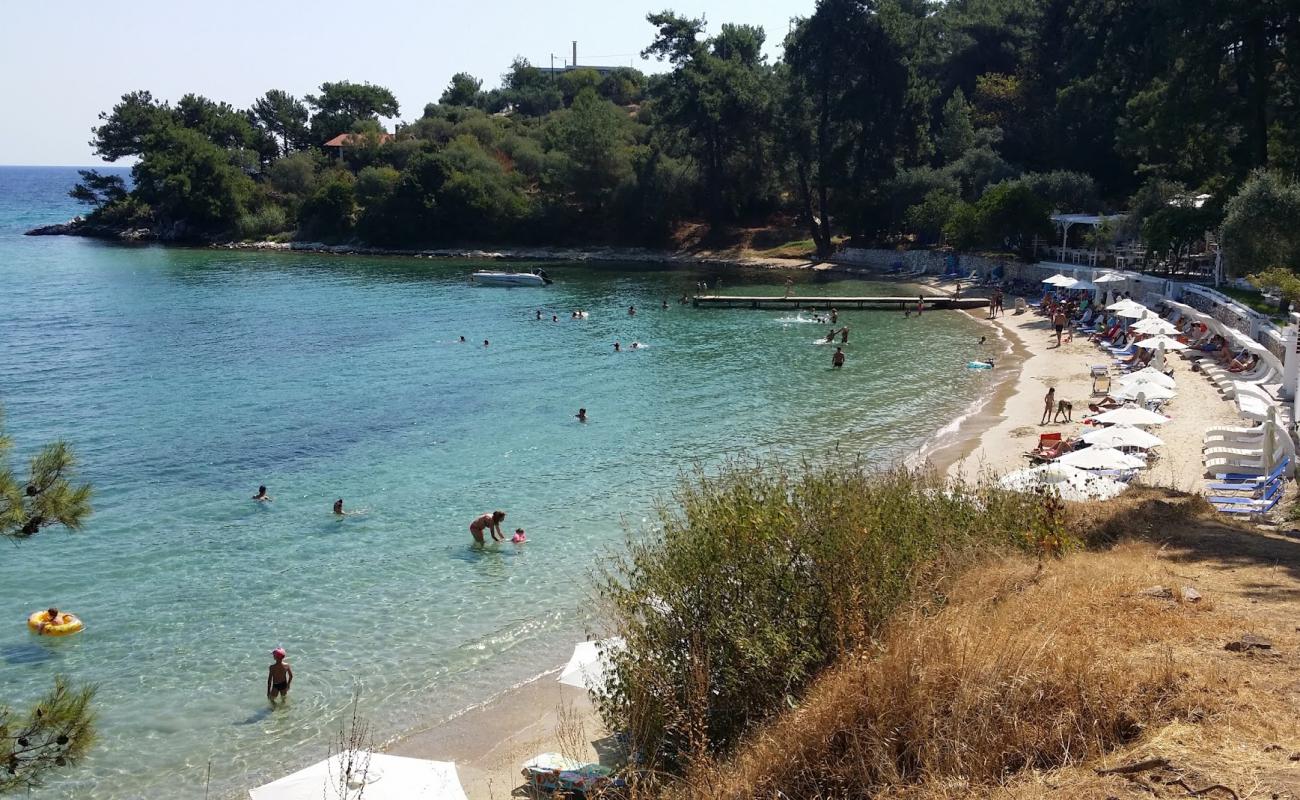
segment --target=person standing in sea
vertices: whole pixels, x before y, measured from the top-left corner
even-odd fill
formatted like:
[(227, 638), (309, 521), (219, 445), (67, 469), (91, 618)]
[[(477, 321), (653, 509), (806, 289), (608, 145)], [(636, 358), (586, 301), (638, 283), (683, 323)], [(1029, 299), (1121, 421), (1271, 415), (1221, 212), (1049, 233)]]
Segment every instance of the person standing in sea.
[(501, 523), (507, 517), (506, 512), (499, 510), (482, 514), (474, 519), (469, 525), (469, 529), (475, 542), (481, 544), (485, 543), (483, 534), (485, 529), (489, 531), (492, 539), (496, 542), (504, 541), (504, 535), (501, 528)]
[(837, 347), (832, 360), (832, 366), (834, 369), (838, 369), (842, 368), (845, 362), (846, 358), (842, 347)]

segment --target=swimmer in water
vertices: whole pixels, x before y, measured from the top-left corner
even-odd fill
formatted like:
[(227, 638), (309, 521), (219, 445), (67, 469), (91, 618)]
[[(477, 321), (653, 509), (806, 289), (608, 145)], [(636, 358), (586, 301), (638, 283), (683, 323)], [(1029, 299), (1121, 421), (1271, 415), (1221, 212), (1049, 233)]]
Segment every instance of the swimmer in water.
[(615, 352), (621, 352), (621, 348), (620, 343), (616, 341), (613, 347)]
[(264, 485), (260, 485), (257, 494), (252, 497), (253, 501), (264, 502), (270, 502), (274, 499), (267, 494), (267, 487)]
[(578, 421), (583, 423), (587, 422), (587, 413), (585, 408), (580, 408), (575, 416)]
[(629, 316), (635, 316), (636, 312), (635, 306), (633, 305), (634, 306), (629, 306), (628, 313)]
[(507, 516), (504, 511), (497, 510), (492, 512), (483, 514), (477, 517), (470, 523), (469, 528), (475, 542), (482, 544), (485, 540), (483, 536), (484, 529), (488, 530), (493, 540), (498, 542), (504, 540), (504, 536), (501, 531), (501, 523)]
[(834, 328), (825, 336), (825, 342), (832, 342), (837, 332)]
[(518, 528), (514, 533), (511, 542), (515, 544), (520, 544), (528, 542), (524, 529)]
[(640, 348), (641, 346), (638, 342), (634, 341), (631, 345), (631, 349), (635, 350)]
[(484, 347), (486, 347), (490, 346), (490, 344), (489, 340), (485, 339), (484, 342)]
[(333, 505), (333, 514), (339, 516), (345, 516), (344, 506), (342, 498), (337, 499)]
[(466, 339), (462, 334), (459, 338), (459, 343), (466, 343)]
[(540, 309), (539, 308), (536, 312), (536, 320), (540, 321), (542, 318), (542, 313)]
[(986, 341), (986, 336), (981, 336), (979, 341), (978, 344), (980, 345), (984, 345)]
[(557, 315), (553, 315), (552, 317), (552, 321), (554, 322), (558, 322), (558, 317)]
[(661, 305), (662, 310), (668, 310), (669, 306), (668, 301), (664, 300)]
[(839, 369), (843, 367), (846, 358), (844, 353), (842, 347), (837, 347), (832, 360), (832, 367), (835, 369)]
[(838, 312), (836, 308), (830, 308), (830, 320), (831, 324), (837, 323), (838, 319)]

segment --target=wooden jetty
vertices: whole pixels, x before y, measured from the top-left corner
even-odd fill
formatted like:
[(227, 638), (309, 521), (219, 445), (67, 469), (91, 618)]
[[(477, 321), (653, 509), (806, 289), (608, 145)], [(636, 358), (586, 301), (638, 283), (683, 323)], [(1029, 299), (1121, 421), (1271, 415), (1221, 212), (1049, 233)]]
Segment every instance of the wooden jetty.
[(963, 309), (987, 308), (990, 304), (989, 298), (971, 297), (955, 298), (947, 295), (911, 296), (788, 296), (701, 295), (693, 298), (693, 305), (698, 308), (802, 309), (868, 309), (891, 310), (915, 309), (920, 299), (926, 310)]

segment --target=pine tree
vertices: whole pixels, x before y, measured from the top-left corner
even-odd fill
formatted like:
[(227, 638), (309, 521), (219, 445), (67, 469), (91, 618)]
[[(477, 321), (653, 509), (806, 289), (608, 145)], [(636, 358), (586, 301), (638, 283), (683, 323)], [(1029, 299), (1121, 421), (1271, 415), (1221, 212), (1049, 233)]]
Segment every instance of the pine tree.
[[(0, 705), (0, 794), (37, 787), (50, 770), (74, 763), (82, 757), (93, 743), (95, 718), (90, 706), (94, 693), (94, 687), (71, 687), (63, 677), (56, 677), (54, 688), (25, 714)], [(8, 455), (13, 446), (3, 427), (3, 418), (0, 414), (0, 538), (19, 541), (29, 538), (46, 526), (56, 523), (74, 531), (91, 512), (89, 501), (92, 489), (86, 484), (73, 486), (75, 459), (67, 443), (57, 442), (47, 446), (31, 461), (27, 481), (19, 482), (8, 465)]]

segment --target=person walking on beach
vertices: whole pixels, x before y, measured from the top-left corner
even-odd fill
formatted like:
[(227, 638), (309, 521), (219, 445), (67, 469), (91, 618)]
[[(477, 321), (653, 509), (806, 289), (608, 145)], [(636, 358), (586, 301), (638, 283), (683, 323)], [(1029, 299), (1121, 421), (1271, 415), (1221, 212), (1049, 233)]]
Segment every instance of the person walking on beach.
[(286, 651), (282, 648), (278, 647), (272, 651), (274, 662), (269, 668), (267, 682), (267, 698), (273, 705), (278, 698), (282, 701), (287, 701), (287, 697), (294, 675), (291, 667), (286, 660)]
[(832, 362), (832, 366), (834, 369), (838, 369), (842, 368), (845, 362), (846, 358), (842, 347), (837, 347), (833, 357)]
[(1050, 420), (1055, 409), (1055, 387), (1050, 387), (1044, 399), (1045, 406), (1042, 418), (1039, 425), (1045, 425)]
[(507, 517), (506, 512), (499, 510), (483, 514), (474, 519), (469, 525), (469, 529), (476, 543), (482, 544), (485, 542), (483, 533), (486, 528), (489, 532), (494, 542), (503, 541), (505, 537), (502, 532), (501, 523)]
[(1058, 309), (1056, 313), (1053, 317), (1053, 322), (1056, 338), (1056, 347), (1059, 348), (1062, 346), (1062, 336), (1064, 328), (1068, 321), (1067, 317), (1063, 310)]
[(267, 494), (267, 487), (264, 485), (259, 486), (257, 494), (252, 497), (253, 500), (259, 502), (270, 502), (274, 499)]

